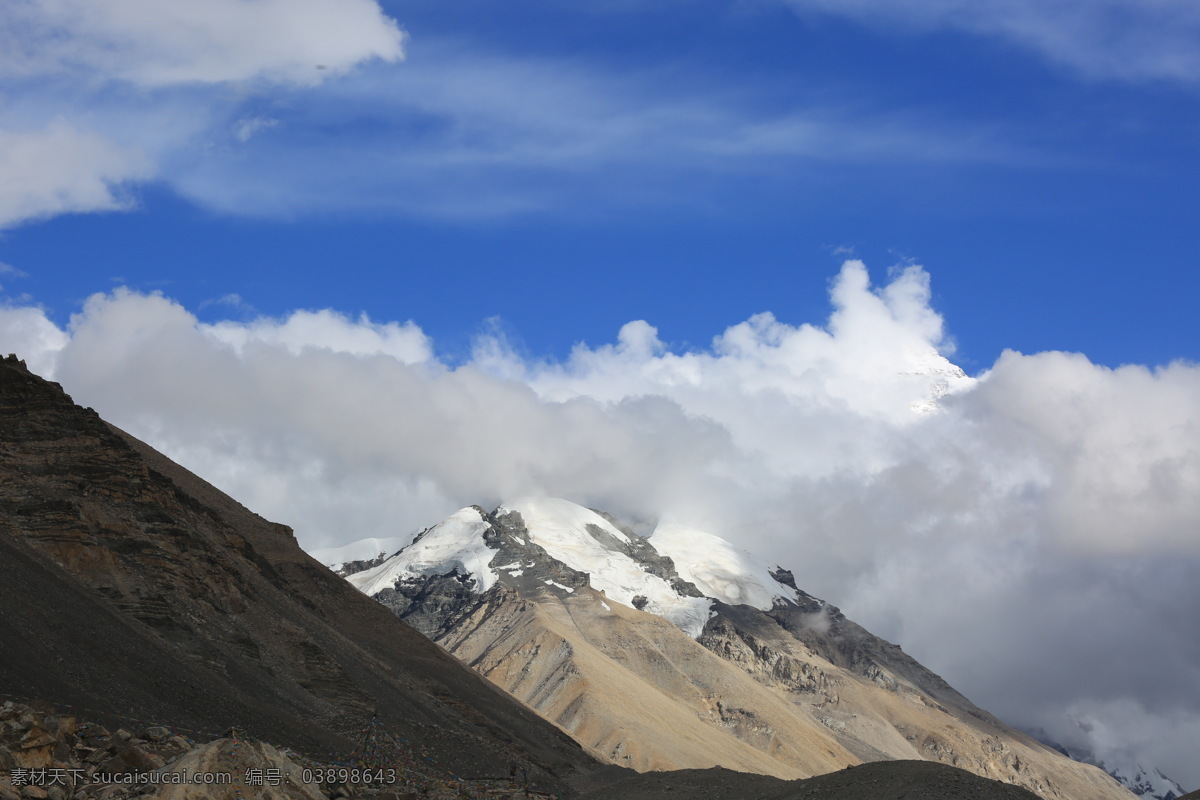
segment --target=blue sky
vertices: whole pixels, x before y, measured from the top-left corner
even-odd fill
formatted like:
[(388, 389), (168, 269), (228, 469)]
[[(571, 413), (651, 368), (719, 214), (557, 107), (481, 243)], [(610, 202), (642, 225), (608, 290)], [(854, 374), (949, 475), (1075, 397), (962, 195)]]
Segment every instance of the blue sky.
[(673, 517), (793, 568), (802, 586), (915, 655), (985, 708), (1116, 760), (1146, 758), (1193, 790), (1200, 784), (1192, 743), (1200, 739), (1200, 586), (1200, 341), (1197, 336), (1200, 109), (1200, 7), (1191, 0), (619, 0), (582, 4), (344, 0), (17, 0), (0, 5), (0, 353), (17, 352), (74, 396), (266, 516), (293, 526), (307, 549), (410, 534), (468, 504), (557, 495), (646, 524)]
[[(1080, 350), (1101, 364), (1159, 363), (1198, 355), (1192, 309), (1198, 278), (1192, 224), (1200, 205), (1197, 159), (1199, 65), (1163, 55), (1196, 43), (1196, 12), (1185, 3), (1050, 3), (664, 2), (646, 4), (386, 3), (381, 7), (407, 35), (402, 61), (369, 39), (384, 22), (367, 18), (347, 46), (328, 56), (316, 44), (310, 75), (273, 52), (231, 74), (201, 60), (189, 80), (171, 80), (152, 52), (128, 63), (47, 63), (37, 72), (7, 69), (0, 126), (32, 137), (54, 123), (101, 137), (126, 154), (125, 163), (99, 173), (126, 210), (23, 218), (20, 206), (9, 211), (0, 260), (29, 276), (2, 281), (8, 293), (30, 295), (63, 322), (87, 295), (120, 284), (168, 293), (206, 317), (327, 307), (419, 323), (451, 358), (494, 316), (535, 356), (562, 357), (575, 341), (610, 342), (623, 322), (644, 317), (676, 348), (703, 346), (724, 327), (765, 309), (796, 323), (818, 318), (827, 284), (848, 250), (878, 271), (913, 260), (926, 266), (968, 372), (988, 367), (1003, 348)], [(79, 23), (67, 35), (107, 41)], [(271, 55), (294, 71), (276, 76)], [(1005, 16), (1029, 17), (1016, 33)], [(240, 296), (241, 310), (213, 301)]]

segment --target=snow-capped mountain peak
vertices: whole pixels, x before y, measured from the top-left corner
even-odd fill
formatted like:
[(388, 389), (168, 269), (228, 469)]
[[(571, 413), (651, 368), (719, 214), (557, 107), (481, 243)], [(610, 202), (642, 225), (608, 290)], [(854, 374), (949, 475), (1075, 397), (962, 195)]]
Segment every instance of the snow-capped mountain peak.
[(382, 563), (347, 577), (354, 586), (371, 597), (404, 586), (416, 586), (438, 576), (457, 575), (459, 590), (480, 596), (498, 583), (529, 591), (544, 588), (567, 593), (586, 585), (615, 601), (663, 617), (694, 638), (699, 636), (711, 614), (713, 601), (768, 610), (778, 602), (797, 602), (798, 594), (788, 573), (770, 567), (713, 534), (671, 523), (660, 525), (649, 539), (621, 527), (602, 514), (564, 499), (530, 498), (502, 505), (490, 514), (475, 506), (462, 509), (417, 536), (410, 544)]
[(1174, 800), (1184, 796), (1185, 791), (1178, 783), (1162, 773), (1159, 769), (1145, 765), (1135, 758), (1109, 758), (1101, 760), (1088, 751), (1068, 751), (1070, 756), (1080, 761), (1098, 766), (1127, 788), (1142, 800)]
[(460, 575), (473, 577), (476, 582), (476, 590), (481, 593), (488, 590), (497, 581), (497, 573), (489, 566), (496, 552), (487, 546), (484, 535), (490, 525), (478, 507), (468, 507), (459, 510), (446, 519), (418, 535), (413, 542), (375, 568), (348, 576), (350, 583), (367, 595), (373, 596), (383, 589), (393, 588), (397, 582), (419, 576), (441, 575), (457, 570)]
[(1155, 768), (1148, 768), (1139, 763), (1113, 768), (1102, 763), (1098, 765), (1144, 800), (1174, 800), (1183, 796), (1185, 792), (1180, 785)]
[(663, 570), (656, 570), (646, 557), (658, 555), (641, 537), (621, 530), (597, 512), (563, 499), (537, 498), (501, 506), (496, 513), (498, 517), (515, 511), (523, 520), (531, 542), (544, 549), (549, 556), (573, 570), (590, 575), (590, 587), (623, 604), (637, 607), (665, 618), (694, 637), (699, 635), (708, 619), (711, 602), (708, 598), (692, 596), (670, 579), (675, 576)]

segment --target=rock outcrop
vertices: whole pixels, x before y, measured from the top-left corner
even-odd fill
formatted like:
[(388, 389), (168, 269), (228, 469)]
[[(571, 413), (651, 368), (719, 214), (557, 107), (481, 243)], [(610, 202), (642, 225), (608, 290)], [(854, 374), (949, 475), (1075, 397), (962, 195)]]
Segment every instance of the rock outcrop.
[(353, 763), (319, 762), (231, 730), (208, 741), (197, 741), (165, 726), (125, 720), (127, 727), (112, 731), (93, 721), (8, 701), (0, 705), (0, 800), (127, 800), (134, 798), (173, 800), (335, 800), (339, 798), (457, 800), (464, 796), (502, 799), (534, 794), (514, 769), (507, 778), (474, 781), (430, 775), (413, 759), (367, 747)]

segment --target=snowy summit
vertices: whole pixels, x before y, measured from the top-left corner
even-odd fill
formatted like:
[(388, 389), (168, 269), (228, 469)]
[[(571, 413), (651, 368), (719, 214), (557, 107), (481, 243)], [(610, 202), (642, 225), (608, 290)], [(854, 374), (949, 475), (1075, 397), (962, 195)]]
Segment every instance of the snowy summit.
[(663, 617), (694, 638), (704, 629), (714, 601), (768, 610), (776, 603), (797, 602), (797, 589), (780, 581), (764, 563), (712, 534), (670, 523), (661, 524), (649, 539), (638, 535), (594, 511), (563, 499), (539, 498), (503, 504), (490, 514), (475, 506), (463, 508), (420, 534), (410, 544), (375, 567), (347, 576), (352, 585), (369, 596), (402, 586), (452, 574), (474, 594), (483, 594), (498, 584), (571, 593), (581, 584), (603, 593), (607, 599)]

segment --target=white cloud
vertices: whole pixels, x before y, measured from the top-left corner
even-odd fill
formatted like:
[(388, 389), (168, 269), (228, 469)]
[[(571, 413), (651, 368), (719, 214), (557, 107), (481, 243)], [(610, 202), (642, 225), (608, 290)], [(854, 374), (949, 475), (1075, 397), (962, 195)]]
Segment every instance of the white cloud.
[[(0, 309), (0, 349), (34, 352), (76, 398), (221, 485), (258, 512), (292, 525), (310, 548), (410, 533), (460, 506), (546, 491), (650, 523), (662, 514), (712, 531), (794, 569), (799, 583), (923, 660), (978, 702), (1015, 722), (1071, 734), (1068, 712), (1087, 711), (1113, 729), (1127, 719), (1138, 748), (1184, 784), (1200, 785), (1200, 776), (1171, 740), (1200, 719), (1200, 647), (1190, 635), (1200, 611), (1200, 423), (1200, 366), (1107, 369), (1073, 353), (1005, 354), (977, 380), (960, 375), (936, 350), (948, 341), (923, 269), (909, 265), (875, 288), (861, 263), (848, 262), (831, 286), (832, 312), (823, 324), (792, 325), (764, 312), (719, 334), (707, 348), (678, 353), (663, 343), (649, 321), (631, 321), (606, 346), (579, 345), (565, 363), (532, 363), (517, 357), (498, 334), (480, 339), (473, 361), (456, 368), (438, 361), (420, 328), (324, 311), (209, 325), (165, 297), (121, 291), (92, 297), (63, 333), (34, 308)], [(912, 409), (940, 395), (935, 414)]]
[(70, 337), (47, 318), (43, 310), (35, 306), (20, 306), (0, 305), (0, 350), (4, 351), (0, 355), (15, 354), (25, 360), (30, 369), (49, 378), (54, 375), (58, 354), (70, 343)]
[(121, 210), (132, 203), (123, 190), (127, 183), (149, 177), (152, 169), (143, 155), (135, 149), (120, 146), (94, 133), (76, 128), (59, 119), (39, 130), (18, 132), (0, 130), (0, 228), (24, 221), (65, 213)]
[(260, 318), (251, 323), (220, 322), (204, 328), (218, 340), (232, 346), (240, 356), (251, 343), (281, 346), (294, 356), (308, 349), (318, 349), (357, 355), (388, 355), (404, 365), (428, 361), (432, 355), (430, 341), (412, 321), (401, 325), (395, 323), (375, 324), (363, 313), (356, 321), (328, 309), (318, 311), (295, 311), (284, 320)]
[(1173, 80), (1193, 82), (1200, 78), (1200, 7), (1188, 0), (784, 0), (800, 12), (819, 12), (851, 17), (874, 25), (915, 29), (955, 29), (1003, 39), (1090, 77), (1129, 80)]
[(259, 115), (244, 116), (236, 123), (228, 123), (229, 109), (272, 86), (310, 87), (368, 60), (397, 61), (403, 57), (404, 34), (373, 0), (124, 0), (17, 0), (0, 8), (0, 87), (6, 105), (0, 129), (0, 228), (65, 213), (121, 210), (130, 206), (129, 185), (156, 178), (170, 180), (175, 163), (194, 160), (212, 145), (212, 130), (223, 125), (243, 142), (278, 121)]
[(244, 143), (262, 131), (272, 128), (280, 124), (278, 119), (263, 117), (259, 116), (241, 119), (235, 124), (234, 131), (235, 138)]
[(973, 420), (988, 421), (997, 450), (1018, 454), (1036, 454), (1052, 478), (1047, 485), (1042, 525), (1059, 533), (1063, 545), (1137, 552), (1156, 547), (1197, 545), (1196, 521), (1200, 521), (1200, 460), (1197, 401), (1200, 396), (1200, 368), (1180, 362), (1154, 370), (1132, 365), (1113, 370), (1096, 365), (1080, 354), (1048, 353), (1026, 356), (1007, 351), (991, 371), (967, 410)]
[(19, 0), (0, 15), (0, 42), (5, 45), (0, 61), (0, 75), (28, 76), (34, 74), (81, 73), (153, 87), (184, 83), (215, 83), (255, 80), (316, 84), (329, 74), (344, 72), (369, 57), (392, 61), (402, 58), (404, 35), (393, 20), (384, 15), (375, 0), (115, 0), (99, 4), (85, 0)]
[(7, 263), (0, 262), (0, 275), (10, 276), (19, 278), (28, 277), (28, 274), (21, 270)]

